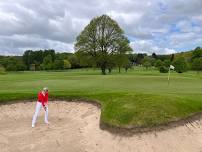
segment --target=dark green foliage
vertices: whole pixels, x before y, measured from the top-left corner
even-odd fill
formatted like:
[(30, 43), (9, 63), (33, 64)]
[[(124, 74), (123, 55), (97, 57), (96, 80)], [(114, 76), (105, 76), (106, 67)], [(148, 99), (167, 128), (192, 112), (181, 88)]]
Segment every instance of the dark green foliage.
[[(55, 54), (55, 50), (49, 49), (51, 50), (43, 50), (45, 51), (41, 50), (37, 51), (28, 50), (24, 52), (23, 57), (23, 61), (26, 66), (26, 69), (29, 70), (30, 66), (30, 65), (35, 64), (36, 70), (40, 70), (40, 66), (43, 67), (44, 67), (44, 65), (40, 65), (44, 62), (44, 58), (49, 55), (50, 57), (51, 55), (51, 59), (53, 63), (55, 60), (56, 55)], [(49, 67), (50, 69), (50, 66)]]
[(1, 65), (0, 66), (0, 74), (5, 74), (6, 72), (5, 68)]
[(173, 64), (175, 68), (175, 71), (179, 73), (182, 73), (188, 70), (188, 64), (185, 58), (184, 57), (180, 57), (178, 58), (175, 60), (174, 60)]
[(125, 72), (129, 71), (127, 70), (130, 69), (131, 69), (133, 65), (130, 61), (128, 63), (124, 65)]
[(63, 70), (64, 68), (64, 61), (61, 59), (56, 59), (53, 64), (53, 69), (58, 70)]
[(78, 59), (77, 56), (76, 56), (72, 54), (73, 55), (68, 56), (68, 61), (70, 62), (71, 66), (71, 68), (75, 69), (76, 68), (80, 68), (81, 67)]
[(152, 58), (157, 59), (157, 57), (156, 53), (152, 53)]
[(137, 64), (142, 64), (142, 60), (143, 60), (146, 55), (147, 57), (147, 54), (138, 53), (136, 57), (135, 62)]
[(165, 60), (163, 63), (163, 64), (165, 67), (169, 67), (171, 65), (171, 61), (169, 60)]
[(164, 66), (161, 66), (159, 69), (160, 72), (163, 73), (168, 73), (169, 69), (168, 71), (168, 67)]
[(192, 56), (192, 60), (196, 58), (198, 58), (202, 57), (202, 48), (198, 47), (193, 51)]
[(171, 56), (172, 55), (157, 55), (157, 58), (155, 59), (158, 59), (162, 61), (166, 60), (170, 60)]
[(197, 72), (202, 71), (202, 57), (198, 58), (195, 58), (193, 61), (192, 65), (192, 69), (197, 71), (199, 71)]
[(202, 48), (200, 47), (198, 47), (193, 51), (191, 60), (192, 62), (192, 69), (198, 71), (198, 72), (202, 70)]
[(42, 67), (44, 70), (50, 70), (54, 67), (53, 66), (52, 56), (50, 54), (48, 55), (45, 57), (44, 56)]
[(163, 66), (164, 63), (159, 59), (157, 61), (156, 59), (155, 66), (155, 67), (160, 68), (162, 66)]
[(143, 66), (147, 69), (152, 66), (153, 62), (153, 58), (146, 56), (145, 57), (142, 62), (143, 62)]
[(171, 54), (170, 62), (171, 60), (171, 62), (174, 61), (175, 55), (173, 54)]
[(85, 52), (76, 52), (75, 55), (77, 57), (80, 67), (95, 67), (95, 63), (96, 64), (93, 59), (92, 56)]
[(71, 63), (67, 60), (63, 60), (64, 67), (62, 68), (66, 69), (70, 69), (71, 67)]
[(1, 60), (1, 64), (6, 70), (7, 71), (22, 71), (26, 70), (26, 66), (23, 64), (22, 59), (21, 57), (17, 56), (13, 56), (11, 57), (5, 57)]

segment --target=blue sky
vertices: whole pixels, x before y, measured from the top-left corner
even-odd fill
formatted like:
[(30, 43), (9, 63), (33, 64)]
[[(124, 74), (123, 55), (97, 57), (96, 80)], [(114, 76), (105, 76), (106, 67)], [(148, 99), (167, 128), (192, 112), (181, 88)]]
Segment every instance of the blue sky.
[(72, 52), (74, 51), (74, 45), (76, 37), (90, 21), (93, 17), (107, 14), (112, 18), (117, 21), (130, 41), (131, 46), (136, 53), (141, 52), (150, 54), (154, 52), (158, 54), (168, 54), (193, 49), (198, 46), (202, 46), (202, 1), (200, 0), (140, 0), (109, 0), (76, 0), (72, 1), (62, 0), (36, 0), (32, 1), (24, 0), (2, 0), (0, 3), (0, 55), (21, 55), (25, 50), (30, 49), (36, 50), (39, 49), (48, 49), (52, 48), (59, 52), (65, 51)]

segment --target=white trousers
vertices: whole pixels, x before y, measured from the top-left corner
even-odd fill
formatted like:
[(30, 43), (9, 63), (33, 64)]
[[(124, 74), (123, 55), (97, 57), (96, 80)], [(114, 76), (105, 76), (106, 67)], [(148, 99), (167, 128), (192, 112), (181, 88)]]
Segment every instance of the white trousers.
[[(32, 121), (32, 126), (35, 126), (36, 120), (38, 116), (42, 106), (42, 103), (37, 101), (35, 113), (34, 113)], [(46, 105), (45, 117), (44, 121), (46, 122), (44, 123), (48, 123), (48, 106)]]

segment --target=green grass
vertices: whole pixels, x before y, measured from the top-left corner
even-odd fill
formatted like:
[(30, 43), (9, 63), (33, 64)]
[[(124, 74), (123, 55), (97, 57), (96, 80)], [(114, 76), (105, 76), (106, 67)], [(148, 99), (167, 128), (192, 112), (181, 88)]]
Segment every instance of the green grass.
[(202, 76), (198, 75), (194, 72), (189, 72), (181, 74), (173, 72), (171, 74), (171, 81), (169, 86), (167, 82), (167, 74), (162, 74), (154, 69), (146, 70), (142, 68), (134, 68), (136, 69), (130, 70), (126, 74), (124, 71), (120, 74), (116, 71), (109, 75), (100, 75), (100, 70), (85, 69), (71, 70), (64, 72), (13, 72), (2, 75), (0, 75), (0, 103), (7, 103), (5, 102), (26, 99), (36, 99), (38, 91), (44, 86), (48, 86), (50, 91), (50, 97), (55, 97), (59, 98), (62, 97), (66, 99), (77, 98), (84, 98), (94, 100), (98, 102), (102, 105), (102, 112), (101, 117), (102, 121), (114, 126), (125, 127), (148, 127), (166, 123), (184, 118), (198, 112), (202, 112)]

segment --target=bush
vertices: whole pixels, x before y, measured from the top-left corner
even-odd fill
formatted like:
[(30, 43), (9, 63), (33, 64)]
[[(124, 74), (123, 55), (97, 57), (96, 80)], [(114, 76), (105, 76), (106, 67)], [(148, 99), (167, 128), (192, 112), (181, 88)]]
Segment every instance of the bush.
[(59, 59), (56, 59), (53, 64), (53, 68), (56, 70), (63, 70), (64, 68), (64, 64), (63, 60)]
[(162, 65), (163, 67), (163, 62), (159, 59), (155, 62), (155, 67), (160, 68)]
[(70, 69), (71, 67), (71, 63), (67, 60), (63, 60), (64, 69)]
[(175, 63), (173, 63), (175, 67), (175, 71), (179, 73), (182, 73), (188, 70), (188, 64), (185, 58), (183, 57), (179, 57), (181, 58), (177, 58), (174, 62)]
[(198, 71), (196, 72), (202, 71), (202, 57), (198, 58), (195, 58), (193, 61), (192, 65), (192, 69)]
[(169, 69), (167, 67), (163, 66), (162, 65), (159, 69), (160, 72), (163, 73), (168, 73)]
[(168, 67), (171, 65), (171, 61), (170, 60), (166, 60), (163, 62), (163, 66), (164, 64), (167, 68)]
[(6, 72), (4, 67), (0, 65), (0, 74), (5, 74)]
[(6, 67), (6, 71), (17, 71), (17, 65), (13, 64), (8, 64)]

